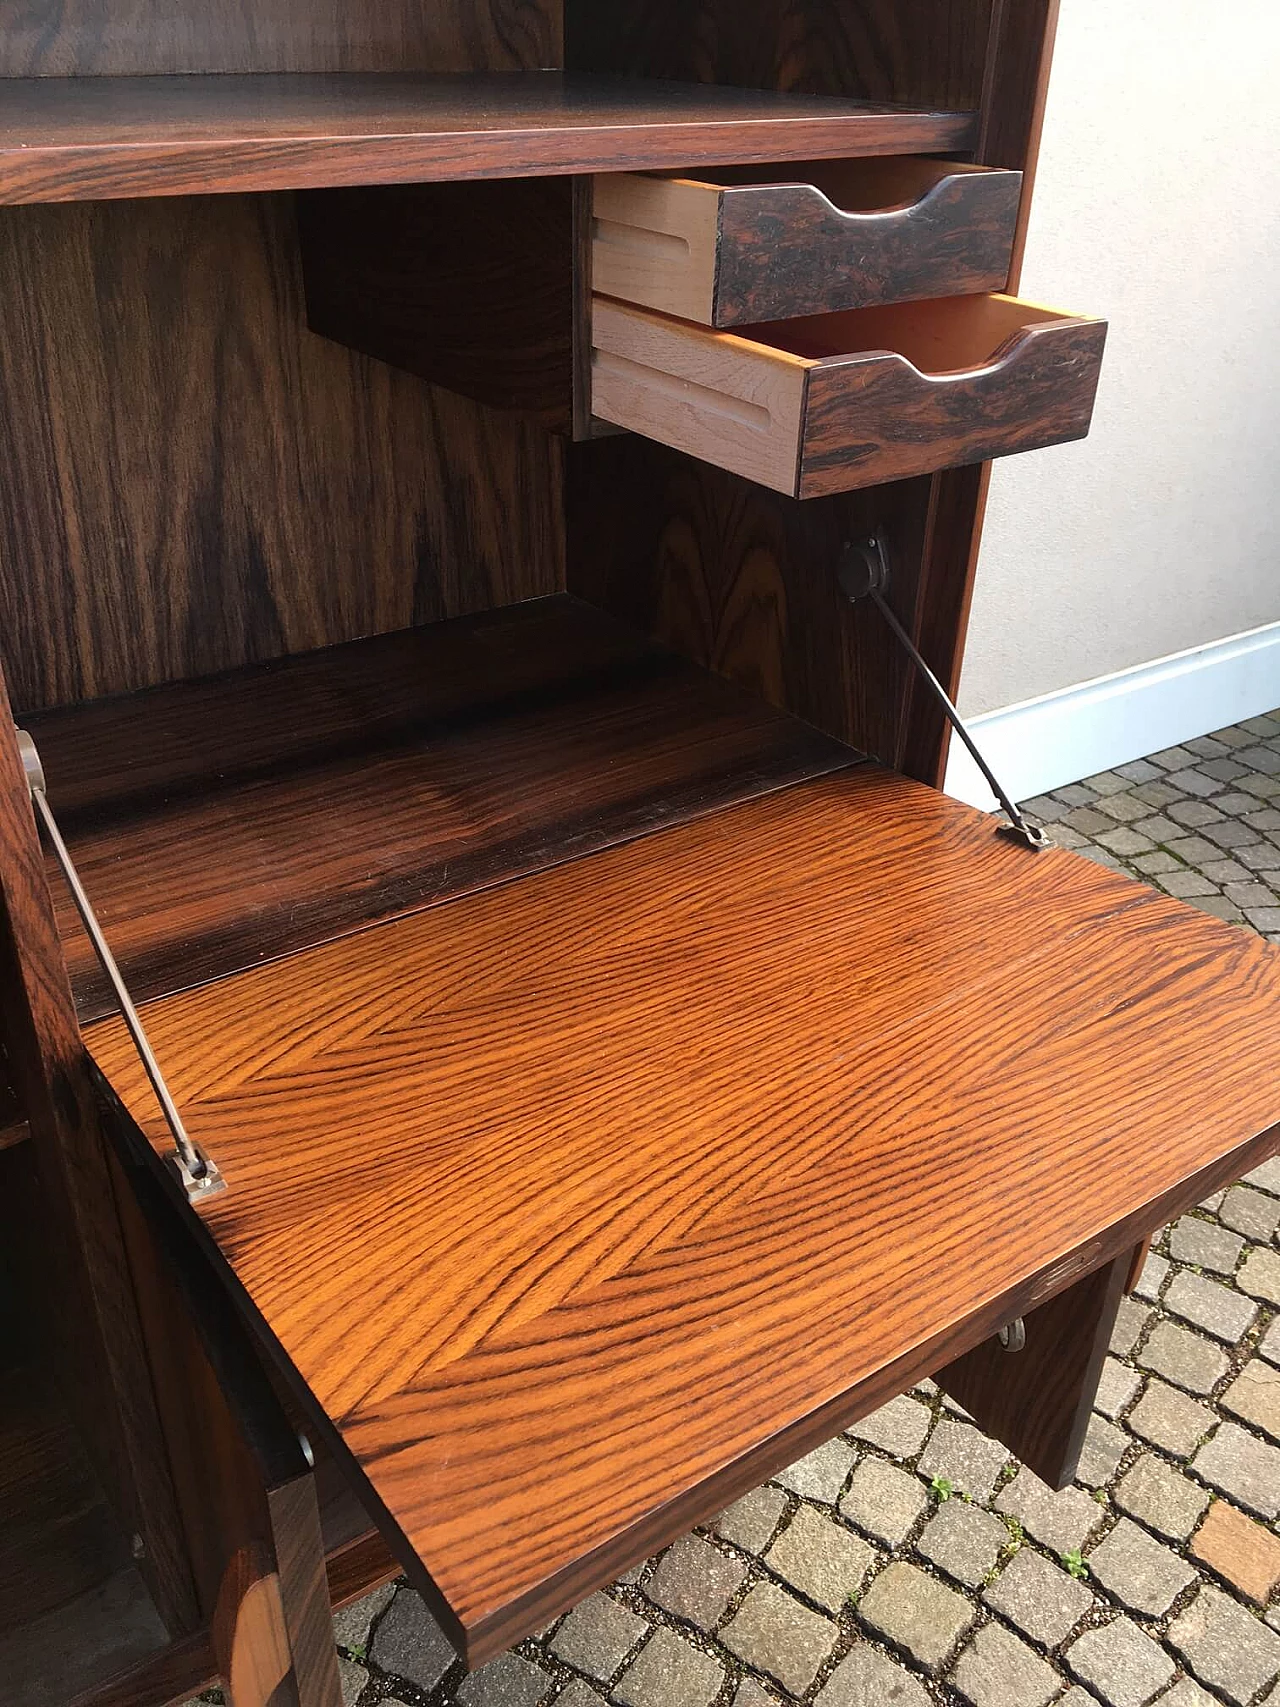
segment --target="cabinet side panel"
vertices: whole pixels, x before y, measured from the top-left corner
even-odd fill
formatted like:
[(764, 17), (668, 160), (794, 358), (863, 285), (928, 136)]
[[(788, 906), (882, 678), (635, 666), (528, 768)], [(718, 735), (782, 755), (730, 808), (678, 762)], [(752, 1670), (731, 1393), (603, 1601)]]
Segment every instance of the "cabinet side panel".
[(570, 69), (663, 77), (967, 109), (979, 107), (993, 0), (862, 0), (856, 5), (836, 5), (827, 0), (617, 0), (606, 6), (595, 0), (565, 0), (565, 56)]
[(898, 569), (893, 599), (908, 617), (913, 604), (929, 490), (923, 479), (802, 503), (648, 441), (629, 435), (573, 447), (567, 484), (569, 519), (569, 589), (768, 701), (889, 764), (895, 763), (907, 683), (901, 656), (871, 605), (853, 608), (839, 589), (836, 575), (843, 545), (882, 528)]
[(375, 0), (374, 4), (353, 5), (337, 0), (122, 0), (28, 0), (0, 33), (0, 76), (107, 76), (212, 72), (463, 71), (482, 66), (499, 71), (560, 64), (560, 0)]
[(15, 704), (24, 710), (109, 694), (538, 596), (562, 585), (560, 448), (535, 426), (502, 416), (308, 332), (290, 196), (257, 196), (6, 209), (0, 221), (5, 337), (0, 343), (0, 457), (12, 475), (0, 490), (0, 652)]

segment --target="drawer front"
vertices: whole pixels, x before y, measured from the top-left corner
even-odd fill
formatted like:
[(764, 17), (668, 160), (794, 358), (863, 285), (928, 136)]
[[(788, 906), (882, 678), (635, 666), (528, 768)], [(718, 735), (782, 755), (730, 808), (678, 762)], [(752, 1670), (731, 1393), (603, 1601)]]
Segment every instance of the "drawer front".
[(796, 169), (804, 181), (770, 182), (767, 168), (725, 169), (704, 178), (669, 178), (631, 174), (596, 177), (594, 190), (593, 283), (597, 292), (719, 328), (912, 300), (1003, 289), (1008, 277), (1021, 189), (1021, 173), (909, 157), (813, 163)]
[(948, 299), (751, 328), (751, 336), (716, 332), (598, 297), (593, 304), (592, 408), (597, 416), (793, 496), (810, 498), (923, 474), (1084, 437), (1089, 430), (1106, 332), (1102, 321), (1071, 317), (1005, 296)]

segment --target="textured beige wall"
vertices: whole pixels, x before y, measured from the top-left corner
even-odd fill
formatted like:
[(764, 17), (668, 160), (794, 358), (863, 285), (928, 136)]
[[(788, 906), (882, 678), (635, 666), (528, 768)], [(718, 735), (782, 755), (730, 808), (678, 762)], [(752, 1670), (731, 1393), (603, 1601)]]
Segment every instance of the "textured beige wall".
[(1093, 431), (1088, 441), (1012, 459), (996, 467), (960, 699), (970, 714), (995, 709), (1280, 619), (1280, 0), (1064, 0), (1021, 294), (1033, 300), (1105, 315), (1112, 325)]

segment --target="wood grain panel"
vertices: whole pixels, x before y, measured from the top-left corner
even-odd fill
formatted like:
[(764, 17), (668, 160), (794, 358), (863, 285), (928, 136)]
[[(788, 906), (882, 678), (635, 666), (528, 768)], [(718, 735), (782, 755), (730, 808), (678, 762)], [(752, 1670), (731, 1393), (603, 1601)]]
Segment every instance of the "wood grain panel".
[(81, 0), (34, 1), (11, 9), (0, 39), (0, 77), (108, 77), (216, 72), (303, 72), (468, 71), (480, 66), (499, 71), (560, 64), (560, 10), (553, 0), (379, 0), (377, 5), (351, 7), (334, 0)]
[(159, 1180), (133, 1162), (113, 1160), (124, 1228), (189, 1552), (205, 1619), (235, 1707), (265, 1707), (278, 1701), (298, 1707), (342, 1707), (315, 1482), (296, 1433), (262, 1370), (259, 1352), (179, 1222)]
[[(136, 998), (154, 997), (634, 836), (857, 760), (847, 748), (747, 697), (584, 605), (561, 597), (436, 627), (389, 636), (204, 682), (181, 684), (34, 720), (51, 798), (96, 909)], [(96, 1017), (116, 1007), (64, 887), (50, 866), (58, 919), (81, 1017)]]
[(972, 147), (978, 133), (975, 114), (838, 98), (625, 79), (582, 78), (550, 70), (456, 75), (9, 79), (0, 116), (0, 202), (49, 202), (352, 185), (651, 169), (688, 163), (948, 151)]
[(574, 356), (575, 186), (567, 179), (517, 179), (468, 184), (442, 184), (311, 192), (299, 197), (299, 224), (309, 323), (312, 331), (492, 407), (535, 416), (550, 430), (570, 434), (574, 421)]
[(0, 453), (24, 474), (0, 491), (0, 654), (21, 710), (107, 695), (552, 592), (563, 582), (558, 447), (535, 427), (490, 413), (307, 333), (289, 199), (260, 197), (10, 211), (0, 214), (0, 270), (7, 282), (5, 336), (0, 343)]
[[(1280, 957), (1273, 948), (1065, 852), (1032, 855), (995, 835), (990, 818), (864, 765), (149, 1007), (148, 1023), (196, 1134), (220, 1160), (231, 1189), (191, 1222), (212, 1243), (450, 1608), (473, 1664), (731, 1496), (815, 1419), (856, 1414), (911, 1368), (937, 1367), (1135, 1243), (1146, 1228), (1274, 1147), (1280, 1104)], [(153, 1132), (146, 1090), (116, 1021), (89, 1029), (93, 1054)]]
[(1060, 1489), (1074, 1481), (1116, 1315), (1133, 1259), (1132, 1251), (1123, 1253), (1031, 1312), (1025, 1320), (1026, 1346), (1013, 1354), (992, 1338), (934, 1374), (936, 1383), (971, 1414), (984, 1431), (993, 1435), (1049, 1486)]
[(595, 290), (719, 329), (873, 305), (1002, 289), (1007, 281), (1021, 176), (920, 157), (800, 163), (793, 169), (728, 168), (661, 178), (623, 173), (595, 179)]
[(874, 100), (976, 108), (980, 95), (993, 0), (862, 0), (856, 5), (815, 4), (810, 0), (616, 0), (606, 7), (595, 0), (565, 0), (566, 64), (572, 69), (857, 96)]
[(901, 651), (886, 643), (883, 625), (873, 609), (852, 607), (840, 591), (835, 573), (845, 543), (880, 529), (890, 545), (896, 574), (890, 595), (901, 618), (910, 621), (928, 487), (922, 480), (801, 504), (639, 438), (622, 437), (571, 451), (568, 497), (570, 589), (775, 706), (781, 706), (836, 738), (889, 763), (894, 762), (907, 678)]
[(30, 1125), (31, 1178), (22, 1196), (25, 1223), (38, 1252), (25, 1298), (55, 1360), (65, 1398), (121, 1529), (143, 1538), (142, 1571), (166, 1622), (177, 1631), (190, 1629), (196, 1618), (191, 1578), (179, 1541), (176, 1508), (94, 1096), (43, 869), (42, 856), (4, 681), (0, 673), (0, 1020), (13, 1077)]

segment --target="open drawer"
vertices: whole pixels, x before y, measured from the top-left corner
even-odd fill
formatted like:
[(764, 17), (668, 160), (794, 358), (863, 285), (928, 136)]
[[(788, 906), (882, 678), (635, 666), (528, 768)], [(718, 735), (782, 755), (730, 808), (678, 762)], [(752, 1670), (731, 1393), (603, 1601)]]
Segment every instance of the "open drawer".
[[(1144, 1235), (1270, 1154), (1280, 1113), (1280, 952), (1066, 851), (1034, 853), (995, 834), (993, 820), (893, 774), (774, 711), (636, 641), (628, 663), (614, 623), (555, 600), (504, 621), (570, 625), (562, 676), (531, 695), (467, 679), (467, 715), (391, 718), (361, 762), (373, 800), (415, 763), (419, 822), (457, 812), (423, 854), (414, 904), (379, 922), (353, 911), (345, 931), (235, 972), (145, 1004), (144, 1018), (194, 1136), (222, 1167), (229, 1190), (182, 1214), (297, 1390), (302, 1405), (472, 1665), (509, 1644), (839, 1429), (1132, 1248)], [(323, 818), (232, 752), (213, 686), (156, 690), (120, 747), (125, 776), (152, 779), (155, 818), (127, 820), (97, 784), (103, 835), (116, 838), (116, 868), (147, 859), (160, 893), (211, 864), (210, 815), (250, 815), (267, 865), (289, 846), (319, 857)], [(84, 1028), (91, 1054), (157, 1155), (170, 1146), (119, 1021), (105, 1017)], [(508, 882), (472, 860), (470, 892), (432, 906), (471, 837), (515, 845), (539, 854)], [(516, 798), (530, 754), (559, 752), (538, 825)], [(64, 752), (106, 753), (90, 707), (58, 715)], [(163, 751), (175, 701), (194, 691), (205, 712), (195, 738)], [(679, 814), (621, 810), (623, 772), (650, 801), (684, 792)], [(164, 780), (178, 763), (209, 766), (214, 802)], [(493, 778), (490, 810), (457, 793), (458, 753), (469, 775)], [(259, 731), (252, 679), (222, 690)], [(377, 863), (381, 814), (362, 814), (366, 863)], [(738, 752), (738, 789), (707, 784)], [(336, 761), (352, 761), (351, 743), (335, 723)]]
[(779, 168), (727, 167), (675, 176), (620, 174), (596, 177), (593, 192), (593, 287), (604, 294), (717, 328), (938, 296), (1003, 289), (1008, 280), (1023, 174), (923, 157), (903, 156), (815, 162)]
[(592, 408), (595, 415), (792, 496), (808, 499), (1082, 438), (1090, 426), (1107, 326), (1001, 295), (943, 299), (776, 323), (737, 334), (717, 332), (598, 296), (592, 307)]

